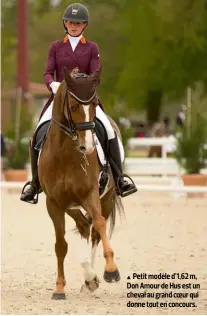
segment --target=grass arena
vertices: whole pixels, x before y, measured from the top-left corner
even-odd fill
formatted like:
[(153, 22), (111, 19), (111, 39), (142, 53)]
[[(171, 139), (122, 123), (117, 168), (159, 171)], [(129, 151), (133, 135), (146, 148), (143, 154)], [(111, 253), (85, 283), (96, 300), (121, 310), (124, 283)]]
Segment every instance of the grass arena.
[(117, 223), (113, 234), (111, 243), (115, 254), (115, 261), (119, 268), (121, 279), (118, 283), (109, 284), (103, 280), (104, 262), (101, 243), (99, 244), (96, 255), (95, 268), (101, 282), (98, 289), (92, 293), (85, 290), (80, 291), (84, 281), (83, 269), (80, 264), (80, 236), (72, 231), (75, 225), (71, 217), (66, 216), (66, 240), (68, 244), (68, 253), (65, 260), (66, 288), (66, 300), (56, 301), (50, 299), (55, 288), (56, 276), (56, 258), (54, 250), (55, 235), (52, 222), (48, 215), (45, 205), (45, 196), (41, 193), (38, 205), (32, 205), (20, 202), (18, 193), (8, 193), (8, 189), (2, 189), (2, 231), (1, 235), (2, 239), (1, 304), (2, 314), (17, 314), (21, 315), (40, 314), (54, 315), (59, 314), (206, 314), (207, 308), (207, 199), (188, 199), (184, 197), (174, 199), (170, 193), (159, 193), (139, 192), (123, 199), (126, 218), (120, 219), (117, 213)]

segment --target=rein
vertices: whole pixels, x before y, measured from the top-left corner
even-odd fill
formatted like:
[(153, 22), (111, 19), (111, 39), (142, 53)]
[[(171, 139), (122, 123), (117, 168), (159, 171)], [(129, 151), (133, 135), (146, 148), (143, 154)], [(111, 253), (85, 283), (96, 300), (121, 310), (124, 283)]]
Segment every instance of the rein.
[(96, 92), (95, 91), (93, 95), (89, 100), (85, 101), (81, 100), (68, 90), (67, 89), (65, 96), (63, 106), (66, 102), (67, 109), (68, 119), (69, 126), (66, 126), (57, 120), (52, 117), (51, 122), (58, 125), (61, 131), (63, 131), (66, 135), (70, 136), (73, 140), (76, 140), (78, 136), (76, 131), (79, 130), (83, 131), (84, 130), (90, 130), (95, 128), (95, 123), (92, 121), (75, 124), (74, 123), (72, 117), (69, 100), (68, 96), (71, 94), (75, 98), (82, 103), (88, 104), (94, 97)]

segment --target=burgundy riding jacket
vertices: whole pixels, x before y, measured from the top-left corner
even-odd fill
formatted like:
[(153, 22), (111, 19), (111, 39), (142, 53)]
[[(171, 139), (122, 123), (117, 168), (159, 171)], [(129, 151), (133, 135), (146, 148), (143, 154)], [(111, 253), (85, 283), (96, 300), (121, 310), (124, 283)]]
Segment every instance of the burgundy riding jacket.
[[(82, 36), (74, 51), (73, 51), (69, 40), (67, 34), (63, 41), (59, 40), (52, 43), (49, 49), (48, 57), (44, 74), (44, 79), (47, 86), (51, 92), (50, 84), (54, 81), (62, 82), (63, 78), (63, 67), (67, 67), (68, 71), (72, 71), (73, 69), (77, 67), (81, 73), (90, 74), (95, 71), (100, 67), (99, 49), (96, 43), (87, 40)], [(42, 116), (45, 111), (54, 98), (53, 92), (43, 109), (41, 115)]]

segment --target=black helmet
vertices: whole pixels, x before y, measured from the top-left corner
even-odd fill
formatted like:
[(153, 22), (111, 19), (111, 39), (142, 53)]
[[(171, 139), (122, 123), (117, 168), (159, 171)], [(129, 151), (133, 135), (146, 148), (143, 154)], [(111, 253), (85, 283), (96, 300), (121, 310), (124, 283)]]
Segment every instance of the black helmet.
[(69, 5), (66, 9), (63, 16), (63, 20), (67, 20), (77, 22), (87, 22), (88, 24), (89, 14), (88, 9), (83, 5), (79, 3), (75, 3), (70, 5)]

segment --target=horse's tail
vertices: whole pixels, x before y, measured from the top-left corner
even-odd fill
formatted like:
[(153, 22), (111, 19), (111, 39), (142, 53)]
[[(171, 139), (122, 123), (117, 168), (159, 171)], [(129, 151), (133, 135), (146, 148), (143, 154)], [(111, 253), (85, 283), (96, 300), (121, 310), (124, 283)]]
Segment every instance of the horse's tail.
[(116, 194), (115, 190), (113, 190), (113, 193), (112, 200), (114, 200), (114, 204), (111, 212), (109, 217), (110, 221), (109, 232), (109, 239), (111, 239), (115, 226), (116, 222), (116, 218), (117, 210), (121, 219), (122, 219), (124, 215), (124, 219), (125, 217), (124, 208), (122, 202), (121, 197)]

